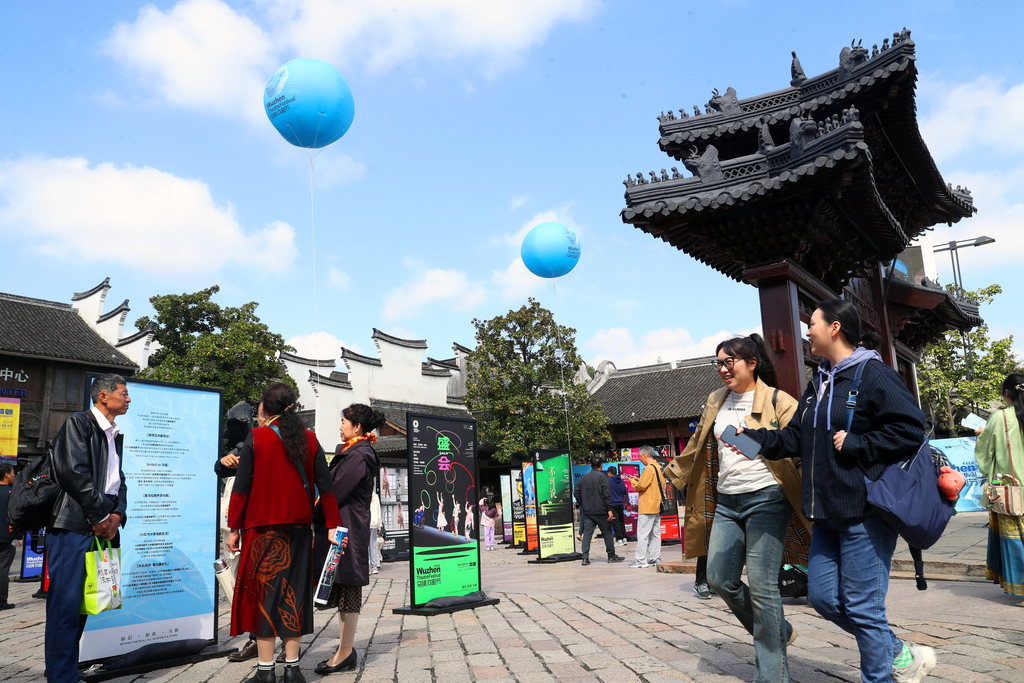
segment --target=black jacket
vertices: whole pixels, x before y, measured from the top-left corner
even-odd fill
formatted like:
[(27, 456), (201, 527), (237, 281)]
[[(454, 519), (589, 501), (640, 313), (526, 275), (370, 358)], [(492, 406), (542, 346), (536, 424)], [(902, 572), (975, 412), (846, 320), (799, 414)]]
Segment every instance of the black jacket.
[[(370, 505), (376, 479), (380, 470), (380, 460), (369, 441), (363, 440), (357, 442), (342, 453), (340, 444), (330, 465), (332, 481), (332, 490), (337, 499), (342, 526), (347, 527), (349, 542), (337, 568), (335, 583), (353, 586), (365, 586), (369, 583)], [(327, 555), (327, 534), (322, 506), (319, 502), (314, 512), (314, 524), (317, 529), (314, 553), (314, 571), (317, 581)]]
[[(48, 527), (91, 535), (93, 525), (115, 512), (121, 515), (121, 527), (126, 523), (127, 491), (123, 467), (119, 466), (120, 483), (116, 509), (104, 493), (108, 461), (108, 445), (106, 437), (91, 410), (72, 414), (58, 432), (50, 447), (51, 466), (56, 481), (62, 488)], [(123, 462), (123, 435), (119, 434), (114, 442), (119, 459)]]
[(582, 514), (605, 515), (611, 510), (611, 493), (607, 475), (599, 469), (593, 469), (578, 480), (574, 490), (574, 494)]
[(919, 448), (925, 436), (925, 416), (895, 369), (875, 360), (868, 360), (865, 365), (851, 429), (847, 435), (841, 453), (835, 450), (833, 440), (834, 433), (846, 429), (848, 397), (856, 370), (856, 365), (838, 370), (833, 389), (830, 430), (827, 426), (828, 390), (818, 409), (817, 429), (814, 425), (816, 394), (815, 382), (809, 383), (798, 405), (796, 415), (783, 430), (746, 430), (746, 434), (762, 444), (761, 455), (768, 459), (802, 457), (802, 511), (809, 520), (858, 518), (864, 516), (869, 509), (862, 465), (871, 480), (877, 480), (888, 465), (907, 457)]
[(9, 496), (12, 487), (8, 485), (0, 485), (0, 511), (4, 511), (0, 518), (0, 543), (12, 543), (15, 539), (15, 535), (11, 532), (11, 528), (8, 523), (6, 512), (8, 506)]

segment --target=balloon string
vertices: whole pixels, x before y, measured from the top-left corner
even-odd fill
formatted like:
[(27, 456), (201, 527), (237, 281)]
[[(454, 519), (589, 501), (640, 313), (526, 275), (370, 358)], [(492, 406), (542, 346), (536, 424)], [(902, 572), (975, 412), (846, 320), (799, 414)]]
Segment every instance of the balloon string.
[[(566, 421), (567, 447), (571, 458), (571, 436), (569, 423), (568, 396), (565, 387), (564, 370), (564, 366), (561, 362), (559, 365), (563, 395), (563, 404)], [(554, 324), (558, 345), (563, 354), (563, 362), (566, 355), (565, 350), (560, 338), (560, 334), (557, 320), (558, 316), (557, 292), (554, 279), (552, 279), (552, 286), (554, 299), (555, 317)]]
[(314, 326), (315, 330), (314, 339), (314, 343), (315, 361), (318, 369), (316, 373), (317, 381), (316, 402), (316, 414), (318, 414), (319, 392), (320, 377), (319, 364), (320, 359), (319, 348), (317, 294), (316, 263), (315, 232), (315, 218), (313, 196), (313, 182), (314, 168), (313, 159), (310, 157), (310, 195), (311, 217), (311, 237), (314, 313)]

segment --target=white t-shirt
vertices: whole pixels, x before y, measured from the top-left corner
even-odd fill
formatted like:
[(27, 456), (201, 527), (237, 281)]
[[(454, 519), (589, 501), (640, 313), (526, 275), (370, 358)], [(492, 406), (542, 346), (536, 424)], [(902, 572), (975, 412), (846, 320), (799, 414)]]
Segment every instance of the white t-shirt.
[[(719, 468), (718, 491), (730, 495), (734, 495), (753, 492), (778, 484), (760, 455), (752, 460), (729, 449), (719, 448)], [(714, 436), (719, 439), (729, 425), (747, 428), (743, 418), (752, 412), (752, 407), (755, 391), (741, 393), (730, 392), (717, 415), (714, 426)]]

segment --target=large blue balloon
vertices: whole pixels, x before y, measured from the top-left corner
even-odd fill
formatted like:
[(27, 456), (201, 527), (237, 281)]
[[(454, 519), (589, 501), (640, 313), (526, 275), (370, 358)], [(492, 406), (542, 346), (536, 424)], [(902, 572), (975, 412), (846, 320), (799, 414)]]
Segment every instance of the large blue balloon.
[(272, 124), (289, 143), (302, 148), (322, 148), (341, 138), (349, 129), (354, 117), (354, 97), (344, 77), (331, 64), (315, 59), (302, 58), (290, 61), (280, 67), (267, 84), (264, 96), (265, 110)]
[(524, 264), (532, 273), (541, 277), (552, 278), (560, 277), (570, 272), (578, 263), (581, 253), (580, 243), (574, 232), (562, 223), (550, 221), (536, 225), (526, 234), (521, 247), (521, 254)]

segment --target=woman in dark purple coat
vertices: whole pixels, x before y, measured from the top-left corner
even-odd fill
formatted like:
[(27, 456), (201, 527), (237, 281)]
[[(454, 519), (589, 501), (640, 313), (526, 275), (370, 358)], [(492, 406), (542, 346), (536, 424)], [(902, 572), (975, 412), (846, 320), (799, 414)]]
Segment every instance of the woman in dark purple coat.
[[(342, 412), (343, 420), (341, 428), (342, 444), (337, 447), (335, 456), (330, 465), (332, 477), (332, 490), (338, 502), (341, 525), (348, 528), (348, 543), (338, 565), (334, 584), (326, 605), (320, 609), (339, 608), (340, 643), (336, 653), (317, 665), (315, 672), (322, 675), (355, 669), (357, 660), (354, 644), (357, 624), (362, 602), (362, 587), (369, 584), (369, 571), (370, 505), (376, 479), (380, 470), (380, 460), (371, 445), (377, 440), (372, 431), (384, 423), (384, 414), (363, 404), (353, 404)], [(315, 572), (323, 568), (327, 552), (327, 528), (318, 525), (315, 538), (314, 563)], [(315, 520), (322, 525), (323, 514), (321, 510)]]

